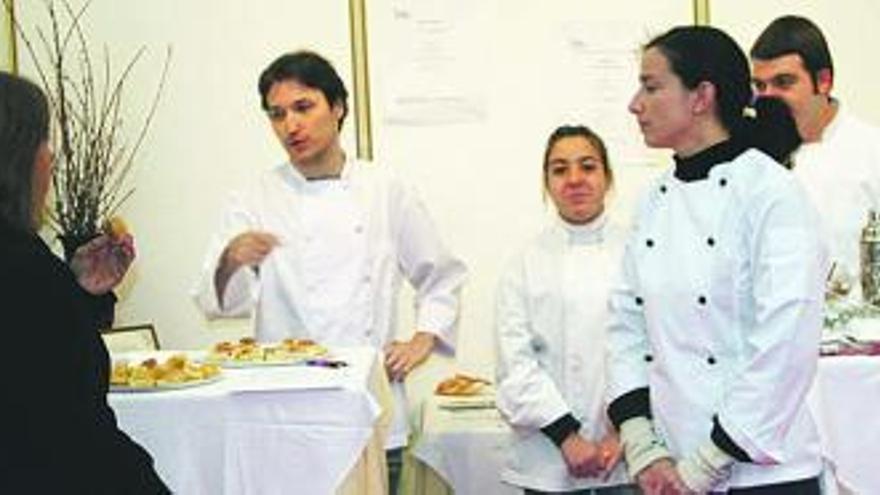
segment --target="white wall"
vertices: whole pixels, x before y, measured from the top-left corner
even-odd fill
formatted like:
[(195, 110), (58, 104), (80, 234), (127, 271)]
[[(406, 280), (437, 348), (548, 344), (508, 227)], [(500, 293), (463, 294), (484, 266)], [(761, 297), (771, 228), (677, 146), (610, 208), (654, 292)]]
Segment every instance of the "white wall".
[[(97, 51), (104, 42), (110, 47), (113, 63), (119, 68), (141, 44), (149, 51), (136, 67), (126, 94), (133, 118), (145, 109), (157, 82), (166, 46), (174, 48), (169, 76), (155, 121), (137, 160), (136, 192), (122, 210), (136, 237), (138, 256), (133, 272), (126, 281), (118, 311), (117, 323), (155, 322), (163, 346), (173, 348), (202, 348), (221, 338), (248, 331), (248, 323), (207, 324), (187, 294), (196, 277), (211, 232), (219, 225), (218, 209), (229, 191), (240, 185), (245, 177), (286, 159), (283, 149), (278, 145), (260, 108), (256, 84), (260, 71), (278, 55), (304, 46), (319, 50), (335, 62), (344, 80), (351, 80), (347, 1), (265, 0), (246, 2), (238, 0), (93, 0), (84, 21)], [(42, 1), (17, 1), (21, 23), (28, 28), (43, 16)], [(23, 73), (30, 73), (27, 53), (20, 53)], [(351, 124), (343, 136), (346, 143), (352, 142)], [(82, 5), (82, 0), (72, 0), (71, 5)]]
[[(642, 183), (658, 169), (645, 167), (640, 135), (625, 106), (636, 89), (639, 45), (674, 24), (691, 23), (693, 18), (690, 1), (645, 2), (636, 0), (611, 2), (564, 0), (537, 2), (529, 0), (449, 0), (441, 2), (416, 2), (400, 0), (370, 0), (368, 12), (376, 158), (399, 170), (418, 185), (445, 239), (470, 267), (470, 278), (465, 289), (456, 367), (493, 376), (493, 310), (495, 285), (506, 258), (540, 229), (547, 216), (541, 193), (541, 167), (545, 143), (551, 131), (560, 124), (585, 123), (607, 138), (623, 133), (630, 142), (608, 142), (617, 177), (616, 215), (625, 218)], [(467, 96), (470, 91), (483, 117), (460, 123), (403, 125), (393, 98), (417, 71), (408, 61), (421, 53), (437, 79), (421, 83), (438, 94)], [(567, 43), (597, 44), (596, 49), (623, 49), (624, 79), (616, 82), (591, 81)], [(444, 38), (443, 29), (468, 38), (447, 71), (431, 57), (448, 57), (459, 43)], [(444, 26), (439, 20), (456, 18), (464, 8), (470, 9), (461, 26)], [(418, 37), (418, 28), (400, 20), (439, 31)], [(427, 369), (427, 383), (444, 371)], [(632, 12), (643, 12), (637, 21), (632, 21)]]
[[(460, 349), (456, 364), (438, 358), (415, 378), (416, 388), (424, 388), (453, 366), (492, 376), (492, 304), (496, 279), (505, 257), (540, 228), (546, 214), (540, 190), (541, 155), (548, 132), (561, 123), (586, 123), (607, 137), (613, 133), (628, 135), (637, 143), (639, 135), (626, 112), (626, 100), (635, 87), (638, 45), (669, 25), (691, 22), (690, 1), (651, 2), (651, 8), (636, 0), (612, 3), (569, 0), (538, 4), (527, 0), (436, 1), (434, 5), (470, 10), (471, 26), (455, 44), (469, 53), (465, 86), (476, 88), (483, 98), (483, 118), (466, 125), (388, 126), (384, 95), (395, 77), (399, 40), (386, 33), (390, 16), (407, 1), (373, 0), (367, 3), (376, 156), (418, 185), (446, 241), (468, 264), (472, 272), (464, 296)], [(139, 45), (150, 49), (138, 66), (127, 93), (132, 111), (144, 109), (155, 86), (166, 46), (174, 47), (171, 69), (157, 116), (137, 163), (136, 193), (122, 209), (136, 236), (139, 253), (137, 264), (125, 285), (118, 311), (118, 323), (155, 322), (165, 348), (202, 348), (219, 339), (248, 332), (249, 322), (208, 324), (192, 304), (187, 292), (197, 275), (208, 237), (219, 221), (217, 207), (244, 178), (283, 159), (283, 151), (275, 141), (260, 110), (255, 85), (259, 71), (280, 52), (305, 46), (313, 47), (332, 59), (346, 81), (351, 81), (347, 2), (261, 0), (255, 4), (231, 0), (154, 0), (150, 2), (94, 0), (84, 21), (94, 43), (107, 43), (115, 64), (121, 64)], [(596, 40), (593, 31), (610, 30), (639, 7), (647, 19), (616, 43), (626, 45), (627, 88), (583, 88), (573, 85), (584, 77), (584, 68), (556, 56), (570, 37)], [(617, 160), (617, 205), (628, 205), (649, 171), (641, 164)], [(18, 2), (25, 28), (42, 17), (41, 2)], [(600, 115), (585, 111), (597, 97), (611, 110)], [(404, 334), (411, 320), (411, 304), (403, 303)], [(344, 138), (350, 150), (354, 126), (348, 121)], [(23, 53), (23, 72), (31, 71)], [(611, 142), (612, 160), (620, 158)]]
[[(573, 0), (538, 2), (527, 0), (450, 0), (419, 2), (408, 0), (368, 0), (367, 8), (376, 157), (418, 185), (449, 246), (467, 262), (472, 274), (465, 290), (457, 361), (435, 359), (413, 378), (414, 387), (423, 391), (454, 366), (492, 376), (492, 318), (495, 283), (505, 257), (539, 229), (546, 215), (541, 193), (541, 159), (548, 132), (561, 123), (587, 123), (608, 139), (617, 175), (617, 210), (625, 217), (639, 187), (654, 171), (641, 162), (656, 161), (656, 155), (644, 156), (638, 132), (626, 110), (627, 100), (635, 88), (639, 45), (671, 25), (692, 22), (690, 0), (608, 2)], [(149, 47), (125, 92), (135, 119), (151, 99), (167, 45), (174, 49), (167, 86), (150, 133), (137, 160), (136, 193), (122, 209), (137, 239), (139, 258), (120, 295), (117, 323), (155, 322), (164, 348), (203, 348), (220, 339), (249, 332), (249, 322), (206, 323), (187, 294), (197, 275), (209, 236), (219, 222), (219, 207), (228, 193), (246, 177), (284, 159), (260, 109), (255, 84), (260, 70), (280, 52), (310, 46), (332, 59), (351, 89), (347, 1), (295, 0), (150, 0), (93, 0), (84, 22), (96, 49), (106, 43), (118, 67), (141, 45)], [(391, 30), (394, 15), (417, 4), (443, 10), (467, 26), (453, 36), (452, 48), (465, 55), (464, 69), (456, 81), (480, 94), (482, 117), (468, 124), (405, 126), (388, 124), (387, 96), (397, 78), (403, 46), (412, 41)], [(619, 62), (626, 69), (622, 80), (589, 82), (590, 73), (568, 49), (567, 43), (606, 44), (624, 52)], [(18, 1), (20, 18), (26, 29), (43, 18), (42, 2)], [(403, 334), (410, 330), (411, 304), (401, 301)], [(354, 122), (348, 121), (343, 140), (352, 151)], [(33, 73), (25, 53), (21, 55), (23, 73)], [(643, 18), (632, 21), (634, 11), (643, 12)]]
[[(585, 123), (609, 138), (617, 177), (615, 215), (626, 217), (642, 184), (659, 169), (643, 164), (660, 160), (656, 155), (638, 155), (638, 133), (626, 111), (626, 100), (635, 88), (638, 45), (670, 26), (692, 22), (691, 1), (505, 0), (367, 0), (375, 156), (418, 185), (446, 241), (471, 267), (460, 328), (460, 351), (456, 362), (436, 360), (415, 379), (422, 388), (453, 366), (492, 375), (492, 311), (495, 283), (505, 257), (540, 228), (546, 214), (540, 191), (540, 163), (548, 132), (561, 123)], [(122, 212), (134, 229), (139, 249), (138, 262), (123, 291), (118, 317), (119, 323), (155, 322), (166, 348), (202, 348), (219, 339), (249, 331), (247, 322), (209, 325), (191, 303), (187, 292), (196, 277), (208, 237), (219, 221), (218, 205), (245, 177), (285, 159), (261, 112), (255, 85), (260, 70), (280, 53), (305, 46), (316, 49), (332, 59), (351, 88), (347, 1), (301, 0), (94, 0), (86, 19), (92, 41), (109, 44), (117, 65), (142, 44), (149, 48), (127, 90), (131, 110), (144, 110), (157, 80), (166, 45), (174, 48), (168, 83), (154, 124), (138, 160), (137, 190)], [(452, 17), (468, 10), (459, 39), (451, 44), (466, 51), (458, 62), (461, 72), (450, 81), (472, 91), (483, 114), (467, 123), (409, 125), (394, 124), (390, 99), (409, 51), (394, 19), (419, 5), (426, 5)], [(780, 12), (800, 12), (815, 18), (827, 32), (838, 64), (838, 91), (845, 100), (880, 118), (880, 101), (871, 87), (878, 69), (869, 60), (870, 47), (877, 46), (878, 5), (871, 0), (851, 0), (844, 9), (830, 0), (768, 2), (715, 0), (711, 9), (713, 23), (731, 31), (747, 47), (761, 28)], [(604, 39), (614, 46), (631, 46), (631, 53), (618, 58), (632, 73), (622, 80), (585, 82), (586, 70), (564, 43), (593, 43)], [(26, 27), (40, 17), (42, 2), (18, 1), (19, 15)], [(344, 133), (345, 145), (352, 151), (354, 122), (348, 121)], [(402, 301), (403, 322), (412, 322), (410, 304)], [(22, 69), (28, 73), (27, 54), (20, 54)]]

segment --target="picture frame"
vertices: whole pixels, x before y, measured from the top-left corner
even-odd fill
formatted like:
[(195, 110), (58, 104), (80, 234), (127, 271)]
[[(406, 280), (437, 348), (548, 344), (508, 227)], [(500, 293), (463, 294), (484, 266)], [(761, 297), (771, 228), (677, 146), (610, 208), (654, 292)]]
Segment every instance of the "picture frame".
[(17, 38), (15, 34), (14, 19), (15, 13), (14, 4), (14, 0), (0, 0), (0, 70), (17, 73)]
[(112, 353), (136, 351), (151, 351), (160, 349), (160, 345), (153, 323), (141, 324), (124, 326), (111, 328), (101, 331), (101, 336), (106, 346)]

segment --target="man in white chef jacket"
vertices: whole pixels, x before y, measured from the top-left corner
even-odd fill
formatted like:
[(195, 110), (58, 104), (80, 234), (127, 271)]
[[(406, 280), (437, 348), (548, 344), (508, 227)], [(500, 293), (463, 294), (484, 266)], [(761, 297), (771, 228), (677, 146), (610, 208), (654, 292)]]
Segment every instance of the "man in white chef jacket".
[[(260, 174), (256, 181), (232, 197), (226, 209), (222, 228), (213, 238), (194, 297), (208, 318), (242, 316), (256, 310), (256, 338), (261, 341), (276, 341), (286, 338), (307, 338), (332, 346), (370, 345), (384, 351), (385, 367), (394, 383), (395, 407), (392, 430), (387, 442), (392, 489), (396, 486), (401, 447), (406, 444), (407, 428), (403, 382), (409, 372), (422, 363), (435, 348), (454, 351), (460, 290), (467, 268), (445, 248), (421, 200), (384, 166), (362, 162), (347, 155), (340, 145), (340, 131), (347, 112), (347, 90), (332, 65), (315, 52), (301, 51), (282, 55), (266, 68), (259, 79), (260, 100), (274, 131), (288, 155), (289, 160)], [(416, 290), (416, 329), (409, 341), (395, 341), (398, 291), (404, 276)]]
[(880, 209), (880, 129), (857, 118), (838, 99), (831, 96), (834, 80), (834, 68), (829, 48), (821, 30), (811, 20), (796, 16), (784, 16), (772, 21), (756, 40), (750, 51), (754, 85), (758, 95), (778, 97), (789, 105), (804, 143), (792, 158), (793, 172), (799, 179), (822, 217), (824, 237), (829, 246), (831, 260), (839, 271), (835, 275), (848, 279), (858, 295), (860, 230), (867, 220), (869, 209)]

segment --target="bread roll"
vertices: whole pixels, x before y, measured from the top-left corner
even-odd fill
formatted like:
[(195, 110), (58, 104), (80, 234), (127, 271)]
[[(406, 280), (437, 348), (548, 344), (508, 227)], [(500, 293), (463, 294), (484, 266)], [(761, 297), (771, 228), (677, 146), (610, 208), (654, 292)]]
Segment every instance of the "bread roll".
[(129, 234), (129, 230), (125, 222), (118, 216), (114, 216), (106, 221), (103, 227), (105, 233), (110, 236), (117, 239)]

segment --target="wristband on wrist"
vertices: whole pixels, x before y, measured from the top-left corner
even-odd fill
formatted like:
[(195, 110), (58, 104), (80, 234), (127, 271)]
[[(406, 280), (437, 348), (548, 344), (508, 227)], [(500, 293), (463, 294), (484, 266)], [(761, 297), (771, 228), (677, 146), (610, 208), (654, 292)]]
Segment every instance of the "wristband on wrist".
[(655, 461), (665, 458), (671, 458), (671, 454), (654, 431), (652, 422), (644, 416), (629, 418), (620, 425), (620, 437), (630, 476), (634, 478), (643, 470)]
[(730, 469), (735, 460), (735, 458), (726, 453), (711, 441), (707, 441), (695, 452), (681, 460), (677, 465), (677, 470), (682, 480), (688, 488), (697, 493), (703, 493), (707, 492), (730, 475)]

